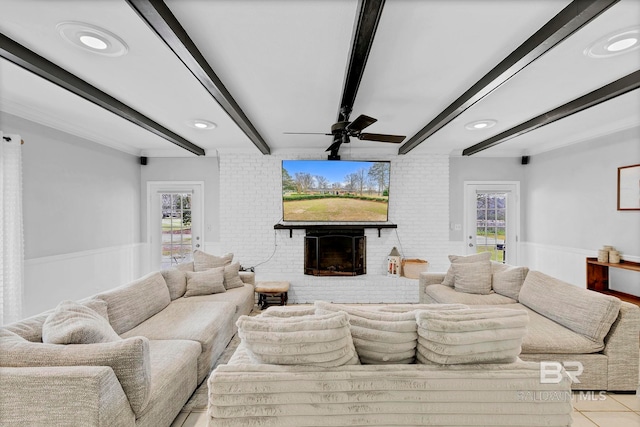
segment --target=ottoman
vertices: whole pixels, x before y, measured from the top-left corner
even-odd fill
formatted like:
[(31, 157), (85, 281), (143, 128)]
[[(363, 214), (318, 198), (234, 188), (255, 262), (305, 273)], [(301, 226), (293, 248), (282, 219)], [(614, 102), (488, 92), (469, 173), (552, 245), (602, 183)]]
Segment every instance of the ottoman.
[(268, 298), (279, 298), (279, 305), (283, 306), (287, 304), (288, 298), (289, 282), (285, 281), (268, 281), (264, 282), (257, 282), (255, 288), (255, 292), (258, 293), (258, 305), (262, 311), (269, 306)]

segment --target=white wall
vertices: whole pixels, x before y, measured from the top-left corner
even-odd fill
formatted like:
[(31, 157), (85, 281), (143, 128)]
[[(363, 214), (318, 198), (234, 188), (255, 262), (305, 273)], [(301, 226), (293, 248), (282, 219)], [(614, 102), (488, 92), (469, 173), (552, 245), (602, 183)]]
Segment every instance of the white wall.
[[(597, 255), (597, 250), (604, 245), (612, 245), (622, 252), (623, 259), (640, 262), (640, 211), (617, 211), (617, 167), (640, 164), (640, 128), (634, 128), (532, 157), (531, 162), (526, 168), (523, 192), (526, 196), (523, 223), (523, 234), (527, 243), (528, 263), (533, 268), (546, 271), (579, 286), (586, 286), (585, 257)], [(620, 273), (612, 270), (610, 284), (612, 288), (640, 296), (640, 275)]]
[(417, 280), (388, 278), (383, 274), (386, 257), (395, 245), (405, 257), (427, 259), (434, 270), (443, 270), (448, 264), (446, 256), (449, 252), (448, 223), (449, 214), (448, 157), (409, 155), (380, 160), (391, 160), (391, 177), (389, 221), (398, 225), (398, 229), (383, 229), (379, 239), (377, 230), (367, 229), (367, 274), (356, 278), (319, 278), (303, 275), (303, 244), (304, 230), (294, 230), (291, 239), (288, 230), (274, 230), (273, 226), (282, 219), (281, 182), (281, 160), (295, 157), (252, 155), (226, 155), (220, 156), (220, 218), (222, 227), (219, 253), (232, 252), (245, 267), (256, 266), (256, 280), (288, 280), (291, 284), (290, 298), (294, 302), (309, 302), (319, 298), (341, 302), (418, 302)]
[(25, 287), (23, 315), (27, 316), (55, 306), (62, 299), (78, 299), (121, 284), (139, 275), (140, 225), (140, 167), (136, 157), (97, 144), (93, 142), (2, 112), (0, 124), (4, 132), (19, 133), (25, 142), (23, 149), (23, 196), (25, 255)]

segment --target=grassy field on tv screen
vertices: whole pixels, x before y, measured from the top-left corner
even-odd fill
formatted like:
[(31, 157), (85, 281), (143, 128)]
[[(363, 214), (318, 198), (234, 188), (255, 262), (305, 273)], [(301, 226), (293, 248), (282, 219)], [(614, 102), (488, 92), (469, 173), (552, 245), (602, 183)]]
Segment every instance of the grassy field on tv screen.
[(380, 199), (379, 201), (367, 200), (362, 200), (353, 198), (334, 197), (330, 198), (317, 198), (306, 200), (283, 200), (284, 214), (285, 221), (387, 221), (387, 208), (388, 204), (387, 200)]
[(385, 222), (388, 218), (389, 175), (389, 162), (339, 161), (283, 161), (282, 175), (283, 203), (283, 217), (284, 221), (345, 222)]

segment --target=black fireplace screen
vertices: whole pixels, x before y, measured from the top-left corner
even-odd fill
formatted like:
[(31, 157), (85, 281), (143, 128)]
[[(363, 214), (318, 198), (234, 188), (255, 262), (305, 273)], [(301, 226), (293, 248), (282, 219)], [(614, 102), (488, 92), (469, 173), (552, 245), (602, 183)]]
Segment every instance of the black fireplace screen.
[(325, 276), (331, 275), (348, 276), (366, 274), (366, 239), (362, 230), (351, 231), (345, 230), (334, 231), (324, 230), (322, 231), (308, 231), (305, 237), (305, 268), (304, 273), (308, 275)]

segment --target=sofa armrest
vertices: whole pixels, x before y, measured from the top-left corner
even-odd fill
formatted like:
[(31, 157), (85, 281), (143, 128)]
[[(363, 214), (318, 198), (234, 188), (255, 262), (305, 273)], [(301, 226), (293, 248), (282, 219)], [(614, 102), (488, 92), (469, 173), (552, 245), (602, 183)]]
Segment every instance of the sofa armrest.
[(120, 383), (111, 368), (102, 366), (72, 366), (70, 367), (44, 367), (0, 368), (0, 412), (3, 424), (21, 426), (55, 426), (65, 424), (71, 421), (75, 424), (95, 427), (122, 425), (134, 425), (135, 417)]
[(106, 343), (61, 345), (30, 342), (7, 330), (0, 328), (0, 366), (17, 368), (69, 366), (101, 366), (108, 367), (113, 371), (126, 395), (133, 412), (139, 415), (145, 408), (149, 401), (151, 385), (151, 368), (148, 338), (142, 337), (133, 337)]
[(255, 287), (255, 272), (247, 271), (241, 271), (240, 270), (239, 275), (241, 279), (245, 284), (249, 284)]
[(441, 284), (445, 277), (446, 273), (421, 272), (419, 276), (419, 302), (423, 303), (427, 302), (425, 295), (427, 285)]
[(638, 360), (640, 356), (639, 344), (640, 328), (640, 307), (630, 303), (622, 302), (618, 316), (612, 325), (609, 332), (605, 338), (605, 348), (602, 352), (608, 356), (608, 390), (635, 390), (639, 386), (638, 367)]

